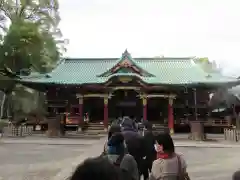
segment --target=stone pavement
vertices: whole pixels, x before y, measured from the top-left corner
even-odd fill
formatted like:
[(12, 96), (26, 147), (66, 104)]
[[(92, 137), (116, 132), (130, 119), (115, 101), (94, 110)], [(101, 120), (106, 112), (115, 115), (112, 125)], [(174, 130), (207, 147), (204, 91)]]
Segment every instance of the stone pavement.
[[(240, 167), (240, 161), (235, 157), (240, 157), (240, 150), (239, 152), (240, 145), (235, 143), (226, 143), (220, 142), (222, 143), (213, 142), (215, 143), (207, 142), (199, 142), (184, 140), (185, 141), (177, 140), (175, 142), (176, 148), (176, 152), (183, 153), (188, 165), (188, 170), (190, 175), (192, 179), (200, 180), (203, 179), (220, 180), (231, 179), (231, 175)], [(94, 148), (82, 156), (77, 157), (75, 161), (70, 166), (59, 173), (53, 180), (65, 180), (69, 175), (81, 161), (87, 157), (93, 157), (99, 154), (99, 149), (101, 149), (103, 144), (103, 140), (91, 147)]]
[(180, 147), (176, 147), (177, 151), (183, 153), (188, 165), (188, 171), (191, 178), (191, 179), (200, 180), (206, 179), (213, 180), (225, 180), (229, 179), (230, 180), (233, 173), (234, 172), (240, 168), (240, 162), (238, 158), (236, 158), (240, 156), (239, 148), (212, 148)]
[[(102, 151), (105, 138), (95, 139), (90, 140), (82, 139), (52, 138), (53, 139), (29, 137), (31, 138), (5, 138), (1, 139), (0, 148), (0, 179), (7, 180), (64, 180), (69, 176), (79, 163), (88, 157), (93, 157), (99, 155)], [(175, 143), (177, 151), (183, 153), (188, 163), (188, 169), (192, 179), (200, 180), (205, 179), (217, 180), (229, 179), (234, 171), (240, 168), (240, 162), (237, 157), (240, 157), (240, 143), (214, 142), (197, 142), (184, 139), (177, 139)]]
[[(0, 145), (0, 179), (5, 180), (52, 180), (56, 176), (62, 172), (63, 170), (68, 169), (71, 165), (78, 157), (82, 157), (84, 153), (84, 158), (88, 157), (88, 153), (93, 145), (99, 143), (99, 139), (90, 140), (76, 139), (54, 138), (50, 139), (36, 138), (23, 138), (19, 139), (15, 138), (2, 138)], [(101, 152), (100, 148), (98, 151)]]

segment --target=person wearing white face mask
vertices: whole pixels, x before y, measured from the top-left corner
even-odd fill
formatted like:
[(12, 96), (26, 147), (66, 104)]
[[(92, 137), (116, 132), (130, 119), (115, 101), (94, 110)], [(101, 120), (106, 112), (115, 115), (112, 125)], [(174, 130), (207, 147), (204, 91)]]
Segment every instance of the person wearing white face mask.
[(172, 138), (169, 134), (161, 134), (156, 137), (156, 141), (154, 147), (154, 148), (157, 153), (157, 159), (153, 162), (152, 169), (149, 180), (190, 180), (190, 179), (187, 172), (187, 167), (186, 162), (182, 155), (175, 153), (175, 150)]

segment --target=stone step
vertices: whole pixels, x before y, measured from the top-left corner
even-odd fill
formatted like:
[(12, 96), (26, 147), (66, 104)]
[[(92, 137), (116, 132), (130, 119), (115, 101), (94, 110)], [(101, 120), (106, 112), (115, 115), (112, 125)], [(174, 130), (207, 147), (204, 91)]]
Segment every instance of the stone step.
[(104, 125), (102, 124), (89, 124), (87, 128), (87, 130), (104, 130)]
[(100, 130), (104, 130), (104, 127), (88, 127), (87, 130), (97, 130), (95, 131)]
[(73, 138), (79, 139), (77, 138), (84, 139), (99, 139), (105, 136), (104, 134), (92, 133), (83, 133), (79, 134), (73, 135), (68, 135), (62, 138), (72, 138), (75, 139)]
[(104, 124), (98, 123), (88, 123), (88, 126), (104, 126)]
[(103, 129), (99, 129), (101, 130), (97, 129), (98, 130), (92, 129), (87, 129), (82, 133), (87, 134), (106, 134), (107, 132)]
[(162, 124), (153, 124), (153, 126), (158, 127), (166, 127), (166, 125)]

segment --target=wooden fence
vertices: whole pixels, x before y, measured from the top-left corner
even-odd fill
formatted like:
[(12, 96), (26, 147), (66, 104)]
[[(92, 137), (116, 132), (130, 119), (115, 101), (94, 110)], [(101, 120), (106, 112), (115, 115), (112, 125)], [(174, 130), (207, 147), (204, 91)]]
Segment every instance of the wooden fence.
[(12, 137), (23, 137), (32, 135), (33, 131), (33, 126), (31, 126), (21, 125), (17, 127), (11, 124), (7, 125), (9, 126), (3, 128), (3, 136)]
[(235, 128), (224, 128), (224, 136), (225, 140), (230, 141), (238, 142), (240, 139), (240, 130), (238, 130)]

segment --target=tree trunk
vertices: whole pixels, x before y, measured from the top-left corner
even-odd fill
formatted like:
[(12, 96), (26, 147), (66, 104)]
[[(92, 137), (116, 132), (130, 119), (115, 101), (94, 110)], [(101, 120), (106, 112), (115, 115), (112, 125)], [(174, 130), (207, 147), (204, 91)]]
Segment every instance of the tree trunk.
[(0, 114), (1, 117), (0, 118), (3, 118), (4, 114), (4, 106), (6, 98), (6, 94), (4, 93), (2, 94), (3, 98), (2, 96), (1, 107), (1, 116)]

